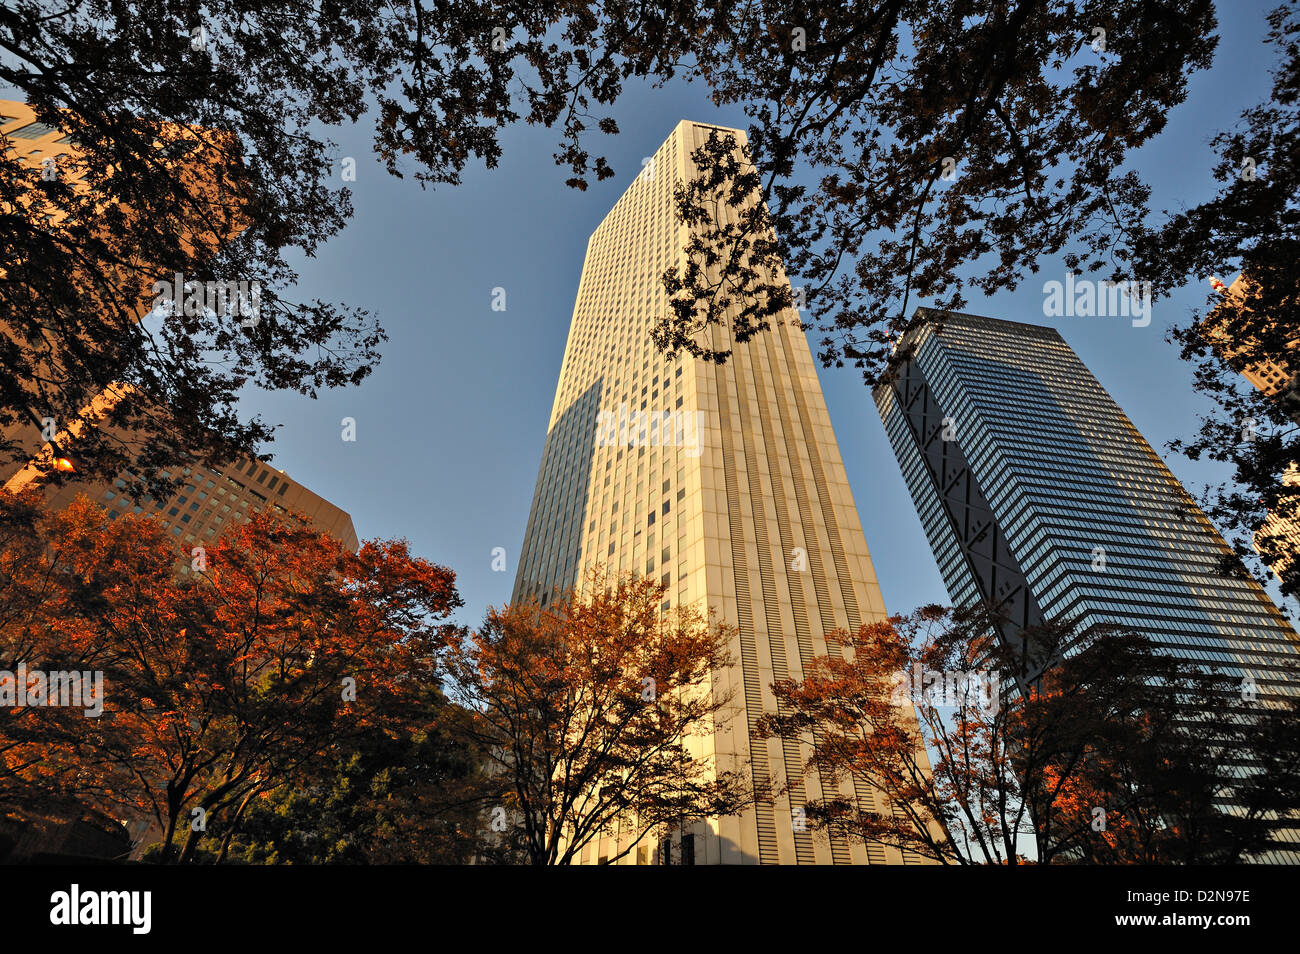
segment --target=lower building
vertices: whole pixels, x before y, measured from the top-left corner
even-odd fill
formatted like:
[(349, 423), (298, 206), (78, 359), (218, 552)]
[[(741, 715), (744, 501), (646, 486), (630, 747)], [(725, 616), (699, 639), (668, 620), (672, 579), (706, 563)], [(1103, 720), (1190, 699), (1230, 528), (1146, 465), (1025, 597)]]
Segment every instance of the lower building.
[[(113, 387), (98, 395), (76, 422), (57, 436), (58, 446), (71, 457), (61, 459), (62, 466), (54, 468), (55, 480), (46, 477), (52, 468), (36, 465), (37, 457), (50, 458), (50, 445), (45, 445), (28, 465), (7, 476), (5, 488), (14, 493), (34, 483), (44, 486), (48, 508), (61, 511), (81, 493), (101, 506), (113, 520), (126, 513), (155, 515), (180, 544), (204, 547), (229, 526), (247, 519), (250, 513), (262, 510), (295, 515), (356, 552), (360, 543), (349, 514), (275, 468), (257, 460), (242, 457), (224, 466), (208, 466), (179, 454), (177, 462), (159, 474), (165, 480), (184, 480), (182, 487), (165, 500), (134, 499), (126, 493), (136, 481), (128, 468), (109, 481), (77, 480), (76, 442), (82, 428), (102, 426), (99, 420), (118, 397)], [(126, 448), (134, 445), (130, 431), (114, 432)]]

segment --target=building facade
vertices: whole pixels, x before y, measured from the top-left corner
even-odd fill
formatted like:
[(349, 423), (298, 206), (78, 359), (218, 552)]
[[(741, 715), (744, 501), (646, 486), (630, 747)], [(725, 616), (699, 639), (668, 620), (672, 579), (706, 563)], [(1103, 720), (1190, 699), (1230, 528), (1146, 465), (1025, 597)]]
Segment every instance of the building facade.
[(122, 473), (110, 484), (71, 480), (46, 489), (47, 507), (61, 511), (82, 493), (105, 510), (111, 520), (128, 513), (153, 515), (187, 553), (195, 546), (208, 547), (226, 528), (247, 520), (253, 512), (267, 511), (297, 518), (317, 530), (333, 537), (356, 553), (360, 542), (349, 514), (277, 469), (257, 460), (241, 459), (223, 467), (208, 467), (198, 463), (178, 464), (161, 474), (164, 479), (183, 478), (184, 484), (168, 500), (135, 500), (124, 493), (130, 474)]
[[(1282, 362), (1271, 359), (1255, 360), (1241, 369), (1242, 376), (1259, 391), (1278, 402), (1300, 423), (1300, 373), (1296, 369), (1294, 361)], [(1286, 513), (1285, 506), (1282, 513), (1270, 513), (1255, 535), (1257, 551), (1276, 553), (1268, 565), (1279, 579), (1291, 568), (1295, 554), (1300, 552), (1300, 517)], [(1225, 360), (1240, 353), (1233, 345), (1228, 327), (1230, 309), (1215, 309), (1204, 322), (1202, 330)], [(1224, 287), (1217, 279), (1212, 283), (1227, 299), (1239, 301), (1248, 291), (1245, 276), (1239, 274), (1230, 286)], [(1283, 486), (1300, 489), (1300, 469), (1293, 465), (1283, 475)], [(1287, 342), (1291, 351), (1300, 348), (1300, 329), (1292, 329), (1292, 336)], [(1268, 545), (1260, 546), (1264, 540)]]
[(876, 404), (952, 600), (959, 605), (1000, 607), (1005, 615), (1002, 638), (1015, 648), (1018, 630), (1046, 619), (1078, 619), (1081, 635), (1107, 625), (1145, 634), (1170, 652), (1252, 683), (1262, 698), (1295, 696), (1300, 688), (1282, 669), (1300, 653), (1300, 638), (1256, 582), (1224, 575), (1218, 568), (1229, 547), (1137, 429), (1054, 329), (966, 314), (935, 312), (908, 333), (896, 348), (895, 372), (875, 388)]
[[(731, 670), (716, 674), (716, 691), (732, 690), (740, 708), (734, 720), (691, 753), (726, 771), (747, 760), (757, 785), (785, 778), (797, 780), (790, 795), (743, 815), (696, 826), (683, 843), (668, 840), (625, 856), (619, 863), (726, 863), (841, 864), (916, 861), (880, 847), (817, 839), (798, 822), (804, 801), (823, 795), (816, 778), (798, 782), (805, 752), (796, 743), (759, 739), (753, 725), (764, 712), (776, 711), (771, 682), (801, 676), (809, 659), (840, 651), (829, 633), (885, 618), (885, 610), (807, 342), (794, 312), (735, 352), (726, 364), (664, 359), (650, 341), (651, 326), (669, 307), (659, 276), (680, 260), (688, 234), (673, 212), (673, 184), (693, 174), (692, 154), (716, 127), (683, 121), (675, 128), (589, 239), (512, 599), (545, 601), (584, 580), (589, 569), (654, 578), (669, 587), (664, 609), (681, 604), (716, 610), (720, 619), (738, 627)], [(584, 864), (617, 855), (618, 832), (587, 849)], [(712, 347), (726, 347), (726, 331), (710, 327)], [(847, 791), (869, 805), (878, 795)]]

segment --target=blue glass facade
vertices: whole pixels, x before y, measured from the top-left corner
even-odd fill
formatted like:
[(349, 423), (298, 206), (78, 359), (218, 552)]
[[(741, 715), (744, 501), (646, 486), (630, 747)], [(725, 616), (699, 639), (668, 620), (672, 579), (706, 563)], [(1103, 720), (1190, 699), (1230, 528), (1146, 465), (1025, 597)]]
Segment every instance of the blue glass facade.
[(1169, 651), (1253, 681), (1262, 696), (1293, 695), (1300, 691), (1279, 669), (1300, 651), (1300, 639), (1259, 584), (1223, 575), (1217, 567), (1229, 548), (1145, 439), (1054, 329), (957, 313), (932, 313), (901, 342), (896, 376), (876, 387), (875, 400), (950, 595), (955, 605), (1010, 601), (1025, 624), (1040, 618), (1079, 618), (1083, 634), (1106, 623), (1149, 635)]

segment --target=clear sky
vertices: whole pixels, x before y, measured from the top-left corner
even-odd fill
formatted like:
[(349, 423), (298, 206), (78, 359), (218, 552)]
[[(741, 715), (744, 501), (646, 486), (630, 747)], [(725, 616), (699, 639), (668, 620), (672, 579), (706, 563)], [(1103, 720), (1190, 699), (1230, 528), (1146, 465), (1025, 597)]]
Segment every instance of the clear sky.
[[(457, 618), (477, 624), (487, 606), (509, 600), (588, 236), (677, 122), (686, 119), (745, 127), (743, 112), (715, 109), (702, 85), (675, 83), (659, 90), (631, 83), (614, 111), (622, 134), (591, 139), (591, 152), (608, 156), (618, 175), (581, 193), (563, 186), (567, 171), (554, 165), (555, 132), (520, 126), (505, 131), (503, 161), (496, 170), (469, 169), (461, 186), (422, 190), (413, 179), (393, 179), (373, 157), (368, 140), (373, 112), (355, 128), (334, 133), (342, 156), (356, 157), (355, 219), (313, 259), (301, 262), (298, 296), (346, 302), (376, 311), (390, 336), (380, 368), (359, 387), (327, 392), (317, 402), (292, 394), (249, 393), (243, 407), (283, 425), (273, 446), (274, 465), (351, 513), (361, 538), (406, 537), (415, 553), (455, 569), (466, 605)], [(1191, 390), (1191, 369), (1164, 338), (1168, 326), (1205, 298), (1205, 285), (1195, 285), (1156, 305), (1151, 326), (1139, 329), (1120, 318), (1044, 318), (1042, 283), (1065, 275), (1062, 261), (1044, 261), (1039, 276), (1012, 294), (971, 298), (967, 311), (1055, 326), (1192, 492), (1223, 473), (1164, 452), (1164, 442), (1195, 430), (1201, 401)], [(819, 372), (832, 420), (888, 609), (899, 612), (948, 598), (870, 396), (855, 368)], [(1266, 3), (1220, 4), (1221, 40), (1214, 68), (1195, 77), (1188, 101), (1174, 112), (1163, 136), (1130, 158), (1154, 188), (1156, 209), (1195, 204), (1212, 194), (1210, 137), (1268, 94), (1270, 57), (1263, 56)], [(342, 442), (340, 420), (356, 418), (357, 442)], [(492, 571), (494, 547), (506, 548), (507, 572)], [(506, 311), (490, 307), (496, 286), (506, 289)]]

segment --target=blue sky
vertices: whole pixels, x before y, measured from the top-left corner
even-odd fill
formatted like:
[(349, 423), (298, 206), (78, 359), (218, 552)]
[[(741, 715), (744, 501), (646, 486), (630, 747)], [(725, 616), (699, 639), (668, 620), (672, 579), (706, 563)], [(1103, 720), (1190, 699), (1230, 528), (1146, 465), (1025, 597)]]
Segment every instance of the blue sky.
[[(606, 154), (619, 175), (582, 193), (563, 187), (566, 171), (553, 164), (554, 132), (520, 125), (504, 132), (504, 158), (497, 170), (469, 169), (461, 186), (422, 190), (413, 179), (392, 179), (373, 157), (368, 137), (373, 114), (334, 135), (340, 155), (357, 159), (354, 220), (312, 260), (301, 261), (297, 296), (347, 302), (377, 312), (390, 337), (381, 367), (359, 387), (330, 391), (315, 401), (288, 393), (249, 392), (243, 408), (282, 425), (272, 449), (275, 465), (351, 513), (361, 538), (406, 537), (415, 553), (455, 569), (466, 605), (457, 618), (471, 625), (510, 595), (588, 236), (650, 155), (681, 118), (745, 127), (741, 110), (714, 108), (703, 86), (676, 82), (658, 90), (631, 83), (614, 111), (622, 134), (592, 139), (592, 152)], [(1042, 262), (1041, 277), (1010, 294), (971, 299), (968, 311), (1055, 326), (1191, 490), (1222, 473), (1163, 452), (1163, 442), (1194, 431), (1203, 402), (1191, 390), (1191, 369), (1164, 338), (1166, 328), (1205, 298), (1200, 283), (1156, 304), (1150, 327), (1135, 328), (1122, 318), (1044, 318), (1042, 281), (1064, 277), (1065, 265)], [(901, 612), (948, 599), (874, 407), (856, 369), (822, 369), (819, 374), (888, 609)], [(1261, 55), (1268, 4), (1235, 4), (1222, 15), (1220, 47), (1212, 70), (1195, 77), (1188, 101), (1173, 113), (1163, 136), (1130, 158), (1154, 188), (1156, 209), (1195, 204), (1212, 194), (1210, 137), (1268, 94), (1270, 58)], [(340, 420), (356, 418), (357, 442), (342, 442)], [(507, 573), (491, 570), (494, 547), (507, 550)], [(491, 310), (492, 289), (506, 289), (506, 311)]]

